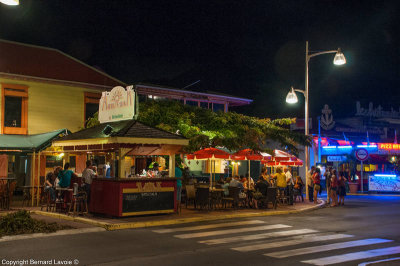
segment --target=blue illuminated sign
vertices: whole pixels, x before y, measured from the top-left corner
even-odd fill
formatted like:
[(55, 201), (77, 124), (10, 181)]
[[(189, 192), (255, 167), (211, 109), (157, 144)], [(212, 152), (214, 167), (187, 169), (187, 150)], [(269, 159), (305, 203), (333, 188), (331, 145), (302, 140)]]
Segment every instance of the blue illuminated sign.
[(369, 177), (369, 191), (373, 191), (392, 192), (400, 192), (400, 176), (399, 176), (392, 174), (376, 174), (374, 175)]

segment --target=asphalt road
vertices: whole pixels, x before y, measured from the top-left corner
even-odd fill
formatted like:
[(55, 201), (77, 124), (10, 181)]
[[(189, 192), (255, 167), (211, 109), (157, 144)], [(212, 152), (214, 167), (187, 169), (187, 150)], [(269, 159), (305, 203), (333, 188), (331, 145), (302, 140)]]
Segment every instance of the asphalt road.
[[(82, 265), (250, 265), (324, 265), (336, 262), (342, 265), (369, 265), (361, 263), (382, 260), (387, 260), (383, 263), (370, 265), (400, 265), (400, 197), (382, 196), (348, 196), (345, 206), (325, 208), (300, 214), (250, 218), (186, 224), (153, 228), (124, 230), (108, 232), (101, 232), (4, 242), (0, 242), (0, 257), (2, 264), (15, 260), (32, 260), (42, 261), (51, 260), (52, 264), (65, 261)], [(387, 259), (399, 258), (391, 261)]]

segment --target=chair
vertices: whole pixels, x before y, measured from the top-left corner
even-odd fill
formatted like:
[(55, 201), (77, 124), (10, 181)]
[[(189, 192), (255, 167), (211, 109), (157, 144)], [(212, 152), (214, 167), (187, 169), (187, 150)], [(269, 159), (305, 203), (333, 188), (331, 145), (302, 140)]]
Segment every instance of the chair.
[(68, 213), (71, 213), (71, 208), (72, 210), (72, 215), (75, 216), (76, 216), (77, 212), (80, 214), (88, 214), (87, 195), (85, 191), (80, 191), (73, 195), (71, 205), (70, 203)]
[(200, 209), (203, 209), (205, 206), (208, 210), (210, 206), (210, 195), (209, 188), (207, 187), (198, 187), (196, 191), (196, 197), (195, 202), (196, 200), (196, 204), (200, 206)]
[(194, 185), (186, 185), (186, 193), (185, 204), (187, 209), (187, 207), (189, 202), (193, 201), (194, 208), (196, 208), (196, 190)]
[(5, 204), (5, 208), (9, 209), (11, 204), (14, 192), (14, 191), (16, 187), (17, 182), (15, 180), (8, 185), (4, 185), (6, 186), (5, 193), (4, 192), (5, 198), (4, 202)]
[(305, 201), (304, 200), (302, 193), (302, 190), (296, 189), (294, 189), (294, 195), (293, 193), (294, 201), (295, 202), (297, 202), (297, 198), (299, 197), (299, 202)]
[(276, 209), (277, 207), (277, 188), (271, 187), (270, 186), (267, 190), (266, 200), (266, 204), (268, 207), (268, 203), (271, 202), (273, 204), (273, 208)]
[(231, 206), (236, 209), (238, 206), (239, 202), (239, 198), (240, 188), (236, 187), (228, 187), (229, 193), (228, 197), (223, 197), (222, 200), (223, 203), (225, 208), (226, 208), (226, 203), (229, 202), (233, 205)]
[(0, 183), (0, 208), (5, 208), (6, 192), (6, 185), (4, 183)]

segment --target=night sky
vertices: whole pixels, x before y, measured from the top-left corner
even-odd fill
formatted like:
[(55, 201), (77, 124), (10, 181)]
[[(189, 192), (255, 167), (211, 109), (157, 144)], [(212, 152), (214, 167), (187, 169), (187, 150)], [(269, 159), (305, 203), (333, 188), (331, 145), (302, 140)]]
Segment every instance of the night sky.
[(303, 96), (299, 95), (300, 102), (293, 107), (285, 103), (285, 97), (291, 85), (304, 90), (305, 54), (305, 40), (309, 41), (311, 50), (316, 51), (342, 48), (348, 62), (345, 66), (337, 67), (332, 64), (334, 55), (323, 55), (310, 59), (310, 107), (312, 116), (319, 115), (324, 104), (329, 104), (335, 117), (355, 115), (355, 100), (360, 100), (365, 106), (370, 100), (376, 105), (380, 104), (386, 109), (400, 107), (399, 77), (400, 41), (400, 1), (303, 1), (299, 0), (291, 1), (224, 1), (220, 0), (152, 1), (87, 0), (83, 1), (65, 0), (28, 1), (20, 0), (21, 4), (16, 7), (0, 6), (0, 38), (55, 48), (71, 55), (127, 83), (144, 82), (182, 88), (196, 81), (202, 80), (190, 89), (200, 91), (212, 91), (254, 99), (253, 105), (237, 110), (261, 117), (304, 117), (304, 107)]

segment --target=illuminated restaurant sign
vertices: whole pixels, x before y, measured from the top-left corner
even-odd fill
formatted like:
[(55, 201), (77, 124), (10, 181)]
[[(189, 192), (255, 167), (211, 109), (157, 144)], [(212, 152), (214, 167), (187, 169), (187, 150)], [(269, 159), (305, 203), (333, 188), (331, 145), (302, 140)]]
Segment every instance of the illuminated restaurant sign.
[(133, 86), (128, 86), (126, 89), (120, 86), (116, 86), (109, 92), (102, 92), (102, 96), (99, 103), (99, 109), (98, 118), (100, 123), (113, 122), (117, 121), (133, 119), (136, 114), (136, 110), (135, 106), (136, 96)]
[(378, 143), (378, 147), (379, 149), (388, 150), (400, 150), (400, 144), (394, 143)]

